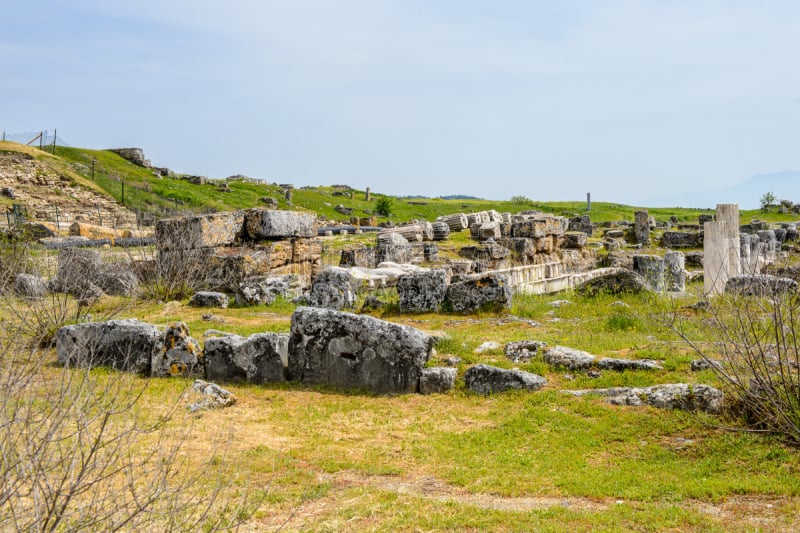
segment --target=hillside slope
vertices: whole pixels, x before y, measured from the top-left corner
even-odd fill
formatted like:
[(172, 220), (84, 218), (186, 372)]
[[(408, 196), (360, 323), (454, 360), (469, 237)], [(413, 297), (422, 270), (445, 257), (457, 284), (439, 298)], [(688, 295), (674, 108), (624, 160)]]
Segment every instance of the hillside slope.
[[(58, 147), (53, 155), (32, 147), (6, 142), (0, 144), (0, 175), (19, 192), (17, 202), (54, 221), (55, 206), (64, 211), (75, 200), (76, 206), (69, 208), (89, 222), (122, 225), (135, 219), (135, 212), (146, 225), (156, 219), (188, 212), (224, 211), (270, 205), (278, 207), (314, 211), (324, 220), (348, 223), (352, 217), (376, 216), (376, 201), (385, 196), (374, 192), (368, 202), (365, 191), (352, 189), (345, 185), (307, 187), (297, 184), (288, 186), (240, 177), (214, 180), (177, 174), (162, 177), (153, 169), (136, 165), (110, 151), (67, 147)], [(494, 209), (501, 212), (517, 212), (534, 209), (565, 216), (587, 214), (584, 202), (539, 202), (523, 199), (517, 202), (474, 199), (404, 198), (390, 198), (391, 216), (377, 218), (378, 222), (403, 222), (413, 219), (434, 220), (438, 215)], [(589, 214), (594, 222), (631, 219), (638, 207), (595, 201)], [(696, 222), (698, 215), (709, 210), (672, 208), (649, 208), (650, 214), (662, 221), (674, 216), (683, 221)], [(772, 220), (790, 220), (791, 217), (754, 212), (742, 212), (743, 221), (756, 216)], [(19, 180), (18, 173), (35, 177), (43, 173), (50, 177)], [(11, 206), (11, 199), (0, 197), (0, 206)], [(27, 170), (18, 170), (21, 163)]]

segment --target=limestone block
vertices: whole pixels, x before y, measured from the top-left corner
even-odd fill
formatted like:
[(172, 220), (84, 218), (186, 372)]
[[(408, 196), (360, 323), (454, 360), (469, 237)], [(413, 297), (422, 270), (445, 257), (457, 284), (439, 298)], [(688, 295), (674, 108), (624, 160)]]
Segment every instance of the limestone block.
[(55, 339), (58, 361), (63, 365), (84, 367), (109, 366), (117, 369), (149, 375), (153, 357), (160, 353), (163, 346), (163, 336), (156, 326), (131, 319), (86, 323), (62, 327), (56, 333)]
[(285, 381), (285, 367), (288, 362), (288, 354), (289, 334), (261, 333), (245, 337), (233, 335), (208, 339), (205, 343), (206, 378), (225, 382), (242, 381), (250, 383), (275, 383)]
[(377, 393), (408, 393), (417, 391), (423, 368), (431, 353), (434, 340), (431, 336), (413, 328), (387, 322), (365, 315), (358, 315), (326, 309), (303, 307), (296, 310), (292, 317), (288, 370), (290, 377), (308, 384), (326, 385), (344, 389), (359, 389)]
[(244, 214), (244, 226), (246, 237), (258, 241), (266, 239), (284, 239), (292, 237), (300, 237), (309, 238), (317, 236), (317, 214), (297, 211), (276, 210), (261, 208), (247, 209)]
[(159, 250), (181, 250), (234, 245), (241, 237), (244, 224), (244, 212), (239, 211), (199, 215), (194, 215), (178, 218), (159, 220), (156, 224), (156, 242)]
[(546, 383), (545, 378), (535, 374), (518, 370), (508, 370), (481, 364), (472, 367), (467, 370), (464, 376), (466, 388), (476, 393), (485, 395), (503, 392), (510, 390), (524, 390), (535, 391), (541, 389)]
[(402, 275), (397, 282), (397, 288), (399, 296), (399, 305), (401, 312), (435, 312), (439, 310), (445, 298), (447, 286), (447, 276), (445, 270), (432, 270), (425, 272)]

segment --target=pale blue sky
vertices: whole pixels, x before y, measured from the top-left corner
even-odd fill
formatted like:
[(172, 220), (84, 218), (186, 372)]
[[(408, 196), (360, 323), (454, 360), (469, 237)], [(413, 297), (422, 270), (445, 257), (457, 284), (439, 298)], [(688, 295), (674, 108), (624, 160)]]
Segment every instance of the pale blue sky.
[(54, 128), (73, 145), (90, 147), (141, 146), (153, 162), (179, 171), (221, 177), (238, 173), (295, 185), (344, 183), (393, 194), (443, 195), (461, 193), (503, 200), (517, 194), (543, 200), (580, 200), (591, 190), (594, 199), (639, 204), (676, 193), (724, 187), (757, 174), (800, 169), (800, 1), (520, 1), (199, 1), (195, 0), (3, 2), (0, 10), (0, 129), (15, 132)]

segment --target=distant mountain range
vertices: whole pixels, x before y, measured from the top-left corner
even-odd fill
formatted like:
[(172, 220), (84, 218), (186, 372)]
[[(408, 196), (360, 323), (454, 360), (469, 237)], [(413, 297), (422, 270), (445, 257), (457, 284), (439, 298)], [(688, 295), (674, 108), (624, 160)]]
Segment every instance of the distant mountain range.
[(756, 175), (743, 182), (735, 184), (725, 188), (687, 192), (674, 195), (656, 197), (644, 203), (656, 207), (682, 207), (713, 208), (720, 203), (738, 203), (741, 209), (756, 209), (760, 207), (759, 200), (765, 193), (772, 192), (778, 200), (785, 199), (800, 204), (800, 171), (785, 171), (773, 173)]

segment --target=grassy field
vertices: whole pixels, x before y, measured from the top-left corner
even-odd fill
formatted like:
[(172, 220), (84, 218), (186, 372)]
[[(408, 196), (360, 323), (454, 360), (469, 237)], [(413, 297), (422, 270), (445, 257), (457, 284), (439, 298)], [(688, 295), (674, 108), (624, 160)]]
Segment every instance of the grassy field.
[[(243, 531), (800, 531), (800, 454), (775, 436), (747, 431), (740, 420), (731, 417), (610, 405), (597, 398), (575, 398), (562, 390), (684, 382), (720, 385), (713, 371), (690, 372), (690, 361), (698, 356), (668, 326), (679, 316), (688, 334), (704, 346), (714, 347), (709, 312), (686, 307), (698, 301), (701, 287), (695, 283), (680, 297), (638, 295), (585, 297), (572, 293), (544, 296), (516, 296), (509, 312), (468, 314), (399, 314), (395, 295), (381, 294), (390, 304), (373, 316), (432, 332), (441, 337), (430, 365), (439, 365), (445, 357), (460, 357), (459, 379), (470, 365), (482, 363), (531, 371), (546, 377), (549, 384), (539, 392), (511, 392), (485, 397), (466, 392), (462, 380), (449, 394), (382, 396), (289, 384), (265, 386), (225, 385), (239, 398), (235, 406), (191, 415), (184, 409), (191, 380), (132, 378), (132, 388), (147, 387), (134, 407), (136, 415), (152, 421), (166, 415), (171, 444), (181, 444), (182, 469), (179, 478), (201, 473), (188, 495), (203, 500), (224, 480), (225, 494), (234, 497), (246, 491), (261, 502), (244, 510), (218, 510), (244, 519)], [(25, 147), (28, 152), (86, 187), (96, 187), (121, 200), (121, 181), (126, 182), (125, 204), (145, 211), (231, 209), (262, 205), (259, 197), (277, 197), (281, 207), (289, 207), (276, 185), (232, 182), (232, 192), (219, 192), (216, 184), (194, 185), (181, 179), (158, 178), (109, 152), (59, 147), (55, 157)], [(264, 307), (205, 310), (189, 307), (187, 300), (163, 302), (105, 297), (90, 311), (95, 319), (122, 308), (121, 315), (160, 325), (183, 320), (201, 343), (209, 329), (244, 335), (260, 332), (288, 332), (295, 305), (283, 299)], [(519, 340), (538, 340), (584, 350), (599, 356), (660, 360), (663, 371), (604, 372), (598, 377), (553, 369), (540, 360), (514, 366), (503, 354), (503, 343)], [(433, 219), (440, 214), (488, 209), (514, 212), (533, 208), (561, 214), (583, 214), (583, 202), (519, 203), (467, 200), (393, 199), (394, 220)], [(333, 219), (345, 219), (332, 209), (340, 202), (360, 214), (374, 207), (356, 190), (353, 200), (330, 187), (294, 190), (293, 207), (314, 210)], [(12, 334), (26, 303), (6, 295), (0, 301), (0, 351), (23, 340)], [(54, 390), (71, 372), (58, 367), (54, 350), (47, 350), (37, 387)], [(375, 239), (364, 235), (325, 238), (325, 264), (337, 263), (339, 250)], [(595, 202), (591, 215), (593, 221), (632, 219), (635, 207)], [(674, 216), (694, 223), (702, 210), (650, 209), (659, 221)], [(92, 370), (91, 380), (102, 385), (120, 378), (113, 370)], [(162, 445), (145, 436), (130, 447), (135, 455)], [(791, 216), (744, 211), (742, 219), (792, 220)], [(502, 347), (478, 353), (476, 348), (489, 340)], [(454, 236), (455, 242), (466, 244), (466, 232)], [(90, 174), (91, 157), (96, 157), (94, 182)], [(0, 150), (20, 149), (6, 142)]]
[[(717, 384), (713, 372), (690, 373), (689, 362), (696, 357), (667, 326), (676, 312), (689, 324), (691, 334), (710, 342), (702, 326), (708, 313), (684, 308), (697, 300), (697, 286), (678, 299), (639, 295), (585, 298), (575, 294), (517, 297), (510, 313), (468, 315), (436, 314), (400, 315), (392, 305), (374, 316), (446, 335), (430, 364), (452, 355), (462, 358), (459, 375), (474, 362), (512, 368), (500, 349), (475, 353), (480, 343), (533, 339), (582, 349), (601, 356), (657, 359), (663, 363), (664, 371), (605, 372), (598, 378), (557, 371), (538, 360), (517, 367), (544, 375), (549, 384), (540, 392), (513, 392), (484, 397), (467, 392), (462, 384), (446, 395), (379, 396), (289, 384), (268, 386), (226, 385), (239, 399), (233, 407), (195, 415), (177, 411), (169, 423), (188, 433), (182, 450), (199, 469), (209, 458), (236, 479), (231, 490), (252, 490), (264, 500), (244, 525), (244, 530), (319, 531), (562, 531), (566, 529), (581, 531), (791, 531), (800, 527), (800, 459), (795, 449), (770, 436), (720, 429), (724, 425), (742, 429), (736, 420), (689, 412), (611, 406), (596, 398), (574, 398), (560, 391), (565, 389), (647, 385), (682, 381)], [(165, 303), (139, 302), (126, 309), (122, 315), (164, 325), (180, 319), (187, 323), (198, 340), (208, 328), (245, 335), (262, 331), (288, 332), (293, 304), (281, 300), (269, 307), (216, 309), (211, 321), (201, 316), (209, 311), (188, 307), (186, 300)], [(190, 381), (181, 379), (149, 380), (146, 398), (136, 407), (154, 415), (180, 399)], [(106, 298), (95, 312), (119, 307), (120, 299)], [(96, 370), (97, 379), (113, 379), (114, 372)], [(193, 487), (201, 494), (214, 479)], [(558, 298), (572, 303), (556, 307), (549, 304)], [(534, 320), (538, 325), (514, 320), (514, 316)]]

